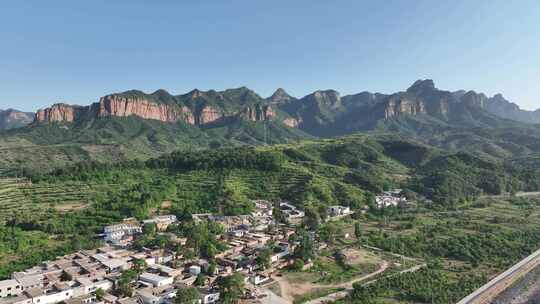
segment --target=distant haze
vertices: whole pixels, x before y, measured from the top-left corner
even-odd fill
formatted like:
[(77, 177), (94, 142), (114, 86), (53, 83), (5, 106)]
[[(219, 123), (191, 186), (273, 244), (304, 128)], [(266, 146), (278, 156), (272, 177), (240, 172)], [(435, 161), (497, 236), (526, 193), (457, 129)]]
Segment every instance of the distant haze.
[(491, 95), (500, 93), (526, 110), (540, 108), (540, 26), (540, 2), (531, 0), (518, 1), (453, 1), (446, 3), (431, 1), (336, 1), (290, 0), (260, 1), (244, 0), (222, 1), (145, 1), (141, 0), (97, 1), (4, 1), (0, 3), (0, 41), (0, 109), (15, 108), (26, 111), (33, 111), (56, 102), (88, 104), (109, 93), (136, 88), (150, 92), (163, 88), (175, 94), (187, 92), (194, 88), (206, 90), (246, 86), (266, 96), (280, 86), (293, 96), (301, 97), (317, 89), (334, 89), (346, 94), (365, 91), (389, 93), (407, 88), (415, 79), (430, 78), (435, 80), (439, 88), (448, 90), (471, 89)]

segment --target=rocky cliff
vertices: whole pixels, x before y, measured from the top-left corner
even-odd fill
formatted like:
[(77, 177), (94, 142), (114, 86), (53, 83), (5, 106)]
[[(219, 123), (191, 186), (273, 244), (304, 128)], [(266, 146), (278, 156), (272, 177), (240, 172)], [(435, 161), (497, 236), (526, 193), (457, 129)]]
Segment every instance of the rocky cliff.
[(38, 110), (35, 117), (35, 121), (40, 122), (73, 122), (80, 117), (90, 110), (90, 107), (84, 106), (70, 105), (62, 103), (57, 103), (48, 108)]
[(438, 89), (431, 79), (415, 81), (407, 90), (391, 94), (385, 94), (365, 92), (341, 97), (336, 90), (319, 90), (300, 98), (295, 98), (282, 89), (276, 90), (270, 97), (263, 99), (257, 93), (244, 87), (219, 91), (211, 90), (207, 91), (193, 90), (187, 94), (173, 96), (163, 89), (150, 94), (134, 90), (102, 97), (99, 102), (86, 107), (58, 104), (37, 112), (35, 120), (39, 122), (72, 122), (82, 118), (119, 117), (135, 116), (170, 123), (181, 121), (191, 125), (200, 126), (212, 124), (221, 126), (238, 119), (252, 121), (277, 120), (290, 127), (297, 128), (314, 135), (327, 136), (374, 128), (382, 121), (393, 121), (408, 117), (414, 117), (425, 120), (437, 120), (442, 124), (456, 124), (462, 126), (482, 126), (493, 122), (492, 115), (525, 122), (540, 123), (540, 111), (531, 112), (522, 110), (516, 105), (507, 101), (500, 95), (488, 98), (485, 94), (462, 90), (453, 92)]
[(164, 122), (175, 122), (179, 120), (183, 120), (190, 124), (195, 124), (195, 118), (192, 112), (185, 106), (174, 106), (162, 103), (158, 103), (142, 98), (132, 98), (115, 95), (108, 95), (100, 99), (99, 104), (98, 117), (103, 117), (112, 116), (119, 117), (136, 116), (145, 119), (152, 119)]
[(35, 118), (35, 122), (74, 122), (83, 118), (122, 117), (134, 116), (146, 119), (157, 120), (168, 123), (183, 121), (192, 125), (203, 125), (221, 121), (227, 118), (236, 118), (257, 121), (268, 120), (276, 116), (271, 105), (253, 102), (246, 104), (239, 104), (232, 108), (227, 104), (226, 97), (216, 91), (208, 93), (195, 90), (186, 95), (175, 97), (162, 90), (149, 94), (138, 91), (130, 91), (118, 94), (112, 94), (100, 98), (99, 102), (88, 106), (74, 106), (61, 103), (38, 111)]

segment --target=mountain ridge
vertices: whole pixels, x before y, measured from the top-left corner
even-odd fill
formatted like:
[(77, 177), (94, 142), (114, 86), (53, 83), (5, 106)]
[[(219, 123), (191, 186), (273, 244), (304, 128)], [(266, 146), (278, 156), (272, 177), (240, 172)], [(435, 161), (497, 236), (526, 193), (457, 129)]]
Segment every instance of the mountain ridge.
[[(364, 92), (342, 96), (336, 90), (317, 90), (300, 98), (292, 96), (280, 87), (269, 97), (263, 98), (255, 92), (246, 87), (228, 89), (221, 91), (212, 90), (204, 91), (196, 89), (184, 94), (173, 95), (164, 89), (160, 89), (148, 94), (138, 90), (129, 90), (124, 92), (108, 94), (100, 98), (98, 102), (85, 106), (58, 103), (37, 111), (34, 122), (70, 122), (89, 113), (95, 116), (125, 116), (134, 115), (146, 119), (155, 119), (165, 122), (173, 122), (181, 120), (194, 125), (202, 125), (234, 117), (248, 119), (255, 121), (269, 119), (279, 111), (279, 120), (289, 126), (303, 128), (305, 132), (312, 128), (317, 133), (319, 125), (331, 123), (339, 116), (369, 105), (373, 108), (363, 109), (364, 113), (369, 110), (376, 119), (386, 119), (402, 114), (416, 115), (425, 113), (445, 120), (450, 106), (460, 101), (475, 106), (479, 106), (487, 111), (500, 117), (528, 123), (540, 123), (540, 109), (535, 111), (522, 110), (518, 105), (507, 100), (500, 93), (490, 97), (472, 90), (447, 91), (436, 89), (433, 79), (416, 80), (406, 91), (389, 94)], [(368, 124), (362, 128), (374, 127), (374, 123)], [(439, 98), (439, 103), (433, 103), (432, 98)], [(380, 102), (386, 102), (385, 106)]]
[[(357, 133), (393, 133), (444, 149), (474, 153), (486, 159), (497, 160), (517, 158), (525, 164), (531, 155), (540, 154), (540, 127), (505, 118), (490, 111), (492, 103), (505, 104), (502, 96), (489, 97), (471, 90), (451, 91), (438, 89), (433, 80), (417, 80), (406, 90), (390, 94), (364, 92), (342, 96), (335, 90), (318, 90), (301, 98), (292, 97), (283, 89), (278, 89), (270, 96), (265, 98), (245, 87), (220, 91), (195, 89), (185, 94), (173, 95), (162, 89), (149, 94), (138, 90), (133, 90), (105, 95), (96, 102), (86, 106), (59, 104), (38, 111), (33, 122), (25, 127), (13, 129), (0, 133), (0, 145), (6, 148), (4, 158), (15, 163), (34, 157), (33, 149), (50, 150), (42, 153), (50, 159), (56, 158), (58, 153), (67, 153), (66, 159), (77, 159), (81, 154), (97, 160), (105, 149), (114, 155), (123, 155), (128, 159), (153, 157), (176, 150), (224, 146), (276, 144), (316, 137), (324, 138), (344, 136)], [(69, 147), (60, 151), (56, 146)]]

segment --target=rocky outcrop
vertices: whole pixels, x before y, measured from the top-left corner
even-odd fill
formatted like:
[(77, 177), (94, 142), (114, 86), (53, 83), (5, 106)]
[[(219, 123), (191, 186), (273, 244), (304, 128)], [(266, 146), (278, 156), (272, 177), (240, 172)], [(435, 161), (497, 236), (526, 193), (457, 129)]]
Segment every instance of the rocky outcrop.
[(337, 91), (331, 90), (327, 90), (321, 91), (319, 90), (308, 96), (304, 97), (308, 103), (310, 102), (315, 103), (322, 106), (335, 109), (341, 107), (341, 99), (340, 95)]
[(144, 99), (135, 99), (113, 95), (108, 95), (100, 99), (99, 106), (98, 117), (114, 116), (119, 117), (125, 117), (133, 115), (145, 119), (150, 119), (159, 120), (165, 122), (175, 122), (181, 119), (191, 124), (195, 124), (195, 119), (190, 110), (186, 107), (181, 107), (173, 106), (161, 103), (157, 103)]
[(261, 121), (268, 120), (275, 116), (275, 114), (271, 106), (269, 105), (264, 105), (258, 104), (256, 105), (248, 106), (243, 109), (240, 113), (239, 116), (244, 119), (252, 121)]
[(35, 121), (40, 122), (73, 122), (89, 110), (89, 107), (80, 106), (72, 105), (68, 105), (63, 103), (59, 103), (47, 108), (38, 110), (35, 117)]
[(487, 96), (483, 94), (479, 94), (473, 91), (469, 91), (462, 96), (461, 99), (462, 102), (468, 105), (478, 107), (484, 107), (485, 103), (488, 100)]
[(198, 125), (202, 125), (212, 123), (217, 121), (223, 118), (225, 116), (219, 110), (211, 106), (205, 106), (196, 114), (195, 119), (195, 124)]
[(292, 128), (297, 128), (301, 124), (301, 120), (296, 119), (291, 117), (287, 118), (285, 118), (282, 123)]
[(406, 97), (391, 96), (387, 102), (384, 112), (384, 118), (387, 119), (396, 116), (406, 114), (413, 115), (422, 114), (426, 113), (426, 109), (423, 101), (415, 101), (405, 98)]

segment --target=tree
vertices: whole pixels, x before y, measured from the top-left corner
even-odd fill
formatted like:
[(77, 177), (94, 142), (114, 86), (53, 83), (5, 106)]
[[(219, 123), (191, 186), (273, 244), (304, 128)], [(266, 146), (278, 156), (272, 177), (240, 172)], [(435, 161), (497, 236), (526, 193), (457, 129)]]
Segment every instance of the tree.
[(237, 303), (239, 298), (240, 298), (244, 291), (244, 277), (240, 273), (236, 273), (232, 275), (225, 277), (219, 277), (216, 281), (221, 294), (222, 299), (223, 303)]
[(103, 298), (105, 294), (105, 292), (102, 288), (98, 288), (95, 292), (95, 297), (96, 295), (97, 300), (101, 301)]
[(278, 223), (287, 223), (287, 219), (285, 215), (281, 209), (280, 210), (279, 206), (273, 208), (272, 213), (273, 219)]
[(218, 251), (215, 246), (215, 245), (209, 242), (209, 243), (201, 247), (201, 256), (207, 258), (213, 258), (218, 252)]
[(122, 295), (127, 297), (131, 297), (133, 293), (133, 290), (131, 285), (133, 281), (138, 277), (137, 273), (133, 270), (129, 270), (122, 272), (122, 273), (119, 280), (119, 291)]
[(321, 239), (322, 240), (329, 243), (333, 243), (336, 235), (337, 235), (338, 229), (336, 225), (330, 222), (329, 222), (322, 227), (319, 232), (319, 235)]
[(186, 249), (183, 255), (186, 261), (190, 261), (194, 259), (196, 256), (194, 250), (190, 249)]
[(143, 226), (143, 234), (147, 236), (154, 236), (157, 232), (157, 227), (155, 223), (148, 223)]
[(260, 251), (258, 257), (257, 255), (256, 261), (257, 265), (262, 269), (267, 269), (270, 267), (271, 263), (271, 252), (269, 248), (264, 248), (264, 249)]
[(320, 216), (318, 212), (312, 207), (307, 207), (305, 210), (304, 225), (310, 229), (315, 231), (319, 228), (320, 224)]
[(210, 261), (210, 262), (206, 271), (207, 274), (211, 276), (215, 274), (216, 272), (217, 265), (215, 261)]
[(336, 262), (339, 266), (346, 270), (347, 269), (350, 267), (346, 262), (346, 256), (341, 251), (337, 250), (338, 251), (335, 251), (333, 255)]
[(293, 263), (291, 266), (292, 269), (296, 271), (300, 271), (303, 270), (305, 264), (302, 259), (297, 258)]
[(304, 232), (303, 232), (300, 238), (300, 243), (295, 249), (294, 253), (295, 257), (300, 258), (305, 261), (307, 261), (311, 260), (314, 256), (314, 246), (313, 241), (311, 237), (308, 233)]
[(362, 229), (360, 223), (361, 222), (357, 222), (359, 221), (355, 222), (354, 231), (355, 236), (358, 241), (359, 243), (362, 237)]
[(324, 221), (328, 218), (328, 211), (326, 206), (324, 205), (319, 205), (319, 207), (317, 209), (318, 212), (321, 220)]
[(146, 261), (143, 259), (141, 259), (135, 258), (132, 263), (132, 267), (133, 271), (135, 271), (136, 274), (139, 275), (146, 269), (147, 265)]
[(199, 292), (196, 288), (192, 287), (187, 287), (189, 288), (182, 288), (178, 289), (177, 294), (176, 292), (175, 304), (191, 304), (198, 303), (200, 296)]
[(194, 285), (199, 286), (204, 286), (206, 283), (207, 277), (203, 273), (199, 273), (195, 281), (194, 280)]

